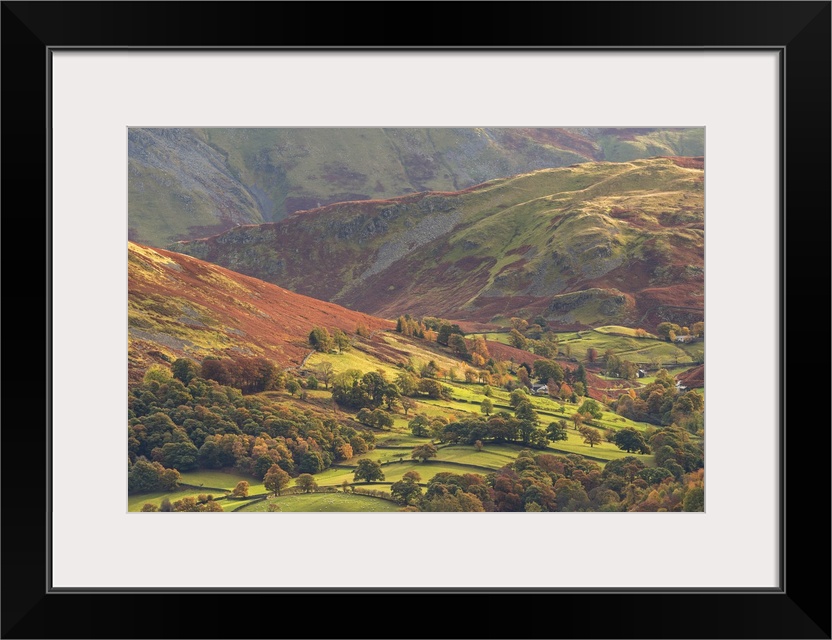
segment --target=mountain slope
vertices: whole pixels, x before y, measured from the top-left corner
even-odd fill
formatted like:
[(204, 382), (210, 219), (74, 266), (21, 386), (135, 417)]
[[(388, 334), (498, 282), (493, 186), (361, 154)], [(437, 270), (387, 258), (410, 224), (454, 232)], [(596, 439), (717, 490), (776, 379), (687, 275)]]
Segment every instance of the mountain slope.
[(150, 364), (186, 355), (198, 360), (207, 355), (238, 354), (267, 357), (283, 366), (296, 365), (311, 351), (306, 339), (315, 325), (331, 329), (338, 328), (351, 335), (361, 323), (371, 331), (391, 327), (389, 322), (290, 292), (275, 286), (184, 255), (128, 243), (128, 356), (130, 379), (135, 381)]
[(422, 193), (386, 200), (340, 203), (296, 214), (277, 223), (241, 227), (207, 239), (174, 244), (176, 250), (275, 283), (301, 293), (383, 317), (407, 313), (494, 322), (513, 315), (543, 315), (554, 322), (594, 324), (652, 324), (668, 318), (685, 324), (702, 318), (704, 282), (704, 170), (701, 158), (655, 158), (623, 163), (587, 163), (500, 179), (454, 193)]
[(248, 128), (161, 129), (135, 128), (128, 131), (130, 239), (161, 247), (174, 240), (200, 238), (238, 225), (277, 221), (294, 212), (346, 200), (383, 199), (420, 191), (455, 191), (499, 177), (587, 161), (608, 160), (622, 161), (658, 155), (702, 155), (704, 151), (704, 129), (496, 128)]

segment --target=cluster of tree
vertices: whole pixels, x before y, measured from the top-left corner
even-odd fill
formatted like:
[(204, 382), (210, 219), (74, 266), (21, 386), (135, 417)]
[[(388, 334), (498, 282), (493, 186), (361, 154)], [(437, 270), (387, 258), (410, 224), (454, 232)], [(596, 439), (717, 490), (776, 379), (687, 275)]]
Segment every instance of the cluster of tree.
[(285, 373), (272, 362), (264, 358), (240, 356), (219, 358), (214, 356), (208, 356), (199, 364), (187, 358), (179, 358), (173, 362), (170, 371), (160, 366), (151, 367), (146, 376), (164, 383), (171, 375), (186, 385), (192, 380), (199, 377), (239, 389), (244, 393), (255, 393), (273, 389), (280, 389), (284, 387), (286, 379)]
[(487, 475), (440, 473), (429, 481), (423, 494), (418, 473), (411, 472), (391, 486), (392, 497), (408, 511), (560, 511), (565, 512), (608, 511), (704, 511), (703, 472), (701, 468), (688, 472), (660, 467), (649, 467), (633, 456), (609, 462), (603, 469), (596, 463), (577, 455), (560, 456), (523, 450), (517, 459), (496, 472)]
[(616, 355), (609, 349), (604, 355), (603, 359), (605, 366), (605, 371), (608, 376), (612, 377), (616, 377), (628, 380), (635, 380), (638, 376), (638, 366), (629, 360), (625, 360)]
[(362, 458), (359, 462), (354, 472), (354, 481), (358, 482), (363, 481), (368, 482), (383, 481), (385, 478), (383, 471), (379, 462)]
[(603, 470), (597, 463), (576, 455), (559, 456), (543, 453), (536, 454), (527, 450), (520, 453), (517, 459), (497, 472), (486, 476), (485, 491), (474, 489), (486, 511), (703, 511), (703, 475), (701, 469), (688, 473), (675, 473), (663, 467), (650, 468), (635, 457), (628, 457), (608, 463)]
[(693, 441), (688, 431), (675, 425), (659, 429), (652, 433), (648, 433), (648, 442), (654, 453), (656, 464), (660, 467), (668, 469), (677, 477), (683, 472), (692, 472), (704, 467), (704, 448), (701, 440)]
[(384, 372), (379, 370), (364, 373), (356, 369), (349, 369), (332, 377), (331, 382), (333, 399), (340, 405), (359, 409), (377, 409), (384, 405), (388, 411), (395, 412), (401, 407), (406, 413), (415, 406), (410, 397), (426, 396), (433, 399), (451, 398), (451, 389), (432, 377), (439, 370), (431, 360), (423, 369), (421, 378), (411, 371), (406, 369), (398, 373), (394, 382), (389, 382)]
[(566, 439), (566, 421), (554, 422), (544, 429), (539, 427), (539, 418), (528, 399), (516, 406), (514, 416), (505, 411), (501, 411), (485, 419), (477, 418), (468, 418), (451, 421), (440, 417), (429, 418), (422, 414), (416, 415), (408, 424), (414, 436), (428, 437), (441, 443), (464, 444), (472, 444), (490, 442), (516, 442), (536, 448), (543, 449), (551, 442)]
[(633, 420), (652, 423), (658, 425), (669, 425), (674, 423), (687, 429), (693, 433), (698, 433), (703, 426), (704, 398), (694, 391), (682, 392), (678, 391), (674, 378), (662, 368), (657, 374), (654, 382), (642, 388), (637, 392), (633, 389), (622, 395), (611, 405), (618, 414)]
[(420, 320), (408, 314), (398, 317), (396, 329), (399, 333), (436, 342), (448, 347), (455, 355), (466, 362), (470, 362), (476, 367), (483, 367), (495, 364), (488, 350), (486, 340), (481, 336), (477, 336), (472, 339), (466, 339), (459, 325), (433, 317), (427, 317)]
[(349, 336), (338, 328), (335, 328), (331, 335), (325, 327), (316, 327), (310, 332), (308, 340), (310, 345), (317, 351), (327, 353), (337, 348), (339, 353), (348, 350), (351, 344)]
[(466, 474), (462, 475), (446, 472), (439, 473), (429, 480), (424, 494), (420, 483), (421, 478), (418, 472), (411, 471), (404, 474), (403, 479), (391, 485), (391, 495), (396, 502), (403, 506), (403, 511), (448, 512), (481, 512), (494, 509), (486, 509), (485, 504), (492, 507), (491, 494), (485, 476), (474, 474)]
[(145, 503), (140, 511), (145, 512), (224, 512), (222, 506), (214, 500), (213, 496), (201, 494), (197, 497), (188, 496), (173, 502), (167, 497), (163, 498), (159, 507), (152, 503)]
[(383, 430), (391, 428), (394, 423), (393, 417), (390, 413), (381, 409), (377, 409), (371, 410), (367, 408), (362, 408), (357, 414), (356, 419), (361, 423), (365, 425), (376, 429)]
[(458, 325), (439, 318), (431, 317), (427, 316), (421, 319), (406, 314), (397, 318), (396, 331), (405, 335), (417, 337), (430, 341), (435, 341), (445, 346), (449, 346), (450, 337), (456, 335), (461, 337), (465, 334)]
[[(553, 358), (559, 356), (559, 338), (550, 328), (547, 320), (541, 316), (537, 316), (530, 322), (521, 318), (514, 317), (510, 319), (512, 327), (509, 333), (509, 343), (516, 348), (526, 350), (546, 358)], [(567, 357), (570, 353), (563, 352)]]
[(289, 474), (316, 473), (335, 463), (372, 449), (375, 439), (371, 431), (360, 431), (329, 416), (322, 417), (310, 411), (302, 411), (260, 396), (243, 396), (240, 390), (197, 377), (191, 378), (187, 385), (170, 374), (164, 380), (157, 370), (129, 393), (128, 401), (128, 449), (132, 482), (135, 491), (168, 490), (149, 487), (164, 470), (188, 471), (199, 468), (232, 468), (241, 473), (260, 479), (272, 465), (277, 465)]
[(671, 342), (675, 340), (677, 336), (693, 336), (697, 338), (704, 338), (704, 322), (696, 322), (690, 327), (683, 326), (670, 322), (662, 322), (657, 325), (657, 335), (661, 338), (665, 339)]
[(381, 371), (373, 371), (364, 373), (356, 369), (349, 369), (332, 377), (331, 382), (333, 399), (340, 405), (357, 409), (368, 408), (375, 409), (385, 404), (391, 412), (398, 402), (401, 394), (396, 385), (387, 381), (385, 374)]
[[(416, 337), (422, 339), (426, 339), (426, 331), (430, 332), (431, 331), (422, 321), (417, 318), (413, 318), (408, 314), (397, 317), (396, 328), (397, 332), (407, 336)], [(435, 332), (431, 339), (435, 340)]]
[(547, 384), (548, 392), (551, 397), (577, 403), (579, 397), (585, 396), (587, 392), (587, 379), (585, 369), (581, 363), (576, 367), (564, 367), (554, 360), (540, 359), (535, 361), (531, 369), (525, 362), (516, 367), (516, 374), (520, 385), (514, 385), (513, 381), (506, 384), (505, 388), (510, 391), (519, 388), (531, 389), (533, 385), (532, 378), (536, 378), (539, 384)]
[(128, 494), (167, 491), (174, 491), (178, 486), (180, 479), (180, 473), (175, 469), (165, 468), (160, 462), (150, 462), (143, 456), (134, 461), (128, 457)]

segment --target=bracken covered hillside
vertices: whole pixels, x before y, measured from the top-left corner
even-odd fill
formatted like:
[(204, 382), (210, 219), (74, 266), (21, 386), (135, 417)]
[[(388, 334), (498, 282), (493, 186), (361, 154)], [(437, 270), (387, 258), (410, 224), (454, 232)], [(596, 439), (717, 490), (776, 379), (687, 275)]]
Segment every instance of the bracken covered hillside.
[(624, 163), (585, 163), (557, 169), (546, 169), (482, 184), (457, 192), (419, 193), (392, 199), (340, 203), (293, 215), (277, 223), (240, 227), (210, 238), (174, 244), (176, 250), (266, 280), (298, 292), (378, 316), (392, 318), (404, 313), (493, 322), (519, 314), (540, 315), (555, 323), (650, 325), (666, 320), (688, 324), (702, 319), (704, 296), (704, 169), (702, 158), (661, 157)]
[(138, 380), (150, 364), (186, 355), (200, 361), (206, 355), (233, 355), (264, 356), (283, 366), (298, 365), (310, 351), (307, 338), (313, 326), (339, 329), (353, 336), (360, 324), (370, 331), (393, 327), (389, 322), (290, 292), (278, 287), (184, 255), (128, 243), (129, 305), (129, 369), (131, 382)]

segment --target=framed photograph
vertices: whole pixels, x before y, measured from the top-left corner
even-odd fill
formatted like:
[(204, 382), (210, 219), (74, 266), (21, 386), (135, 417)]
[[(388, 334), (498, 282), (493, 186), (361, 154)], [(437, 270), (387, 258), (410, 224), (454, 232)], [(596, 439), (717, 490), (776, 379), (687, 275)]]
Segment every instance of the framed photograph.
[[(251, 637), (270, 625), (234, 612), (323, 597), (330, 615), (309, 636), (342, 637), (358, 596), (480, 597), (508, 609), (519, 595), (555, 614), (518, 629), (512, 618), (466, 623), (466, 635), (609, 637), (830, 637), (829, 520), (807, 511), (796, 495), (829, 505), (829, 433), (799, 414), (803, 384), (786, 405), (786, 380), (808, 379), (800, 348), (786, 352), (787, 278), (815, 281), (829, 245), (830, 3), (487, 3), (461, 25), (427, 18), (393, 39), (368, 27), (380, 5), (268, 3), (2, 3), (6, 213), (8, 325), (7, 408), (25, 402), (27, 419), (7, 419), (4, 435), (3, 638), (120, 636), (95, 612), (115, 598), (124, 612), (193, 606), (186, 626), (164, 628), (153, 614), (125, 615), (134, 637)], [(31, 357), (32, 327), (43, 316), (44, 360)], [(792, 313), (793, 336), (806, 320)]]

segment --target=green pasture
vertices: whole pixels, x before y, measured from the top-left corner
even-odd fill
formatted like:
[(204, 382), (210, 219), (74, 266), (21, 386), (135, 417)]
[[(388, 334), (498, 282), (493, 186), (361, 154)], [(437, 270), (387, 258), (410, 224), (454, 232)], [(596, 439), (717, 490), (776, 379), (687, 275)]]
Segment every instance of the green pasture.
[(252, 477), (232, 472), (216, 470), (200, 470), (198, 471), (181, 473), (181, 482), (186, 484), (198, 486), (201, 485), (200, 493), (211, 493), (210, 488), (220, 488), (230, 491), (234, 489), (240, 481), (245, 481), (249, 482), (249, 495), (264, 493), (266, 490), (262, 482)]
[(511, 346), (510, 339), (510, 334), (507, 332), (487, 332), (485, 333), (473, 333), (465, 335), (468, 338), (472, 338), (480, 336), (484, 338), (488, 341), (496, 342)]
[(704, 341), (688, 344), (672, 343), (653, 337), (635, 337), (635, 330), (628, 330), (624, 327), (610, 326), (588, 331), (558, 333), (560, 344), (559, 350), (581, 360), (586, 362), (586, 351), (591, 348), (595, 348), (600, 359), (607, 350), (611, 350), (620, 358), (634, 362), (645, 363), (656, 361), (661, 365), (685, 364), (701, 361), (704, 354)]
[[(593, 330), (599, 333), (610, 335), (618, 335), (620, 336), (642, 338), (638, 334), (636, 329), (628, 327), (613, 325), (609, 325), (607, 326), (597, 327)], [(657, 339), (657, 337), (653, 334), (648, 333), (643, 337)]]
[[(171, 492), (158, 492), (128, 495), (128, 511), (133, 512), (140, 511), (145, 503), (151, 503), (158, 507), (164, 498), (169, 498), (172, 503), (186, 497), (192, 497), (196, 498), (200, 493), (211, 493), (203, 490), (197, 491), (189, 488)], [(225, 493), (220, 492), (214, 492), (216, 498)], [(225, 501), (220, 501), (221, 504)]]
[(316, 493), (281, 496), (258, 502), (241, 509), (240, 513), (261, 512), (268, 512), (268, 504), (273, 503), (279, 505), (281, 512), (395, 512), (400, 509), (399, 505), (384, 499), (356, 494), (339, 492), (337, 493)]

